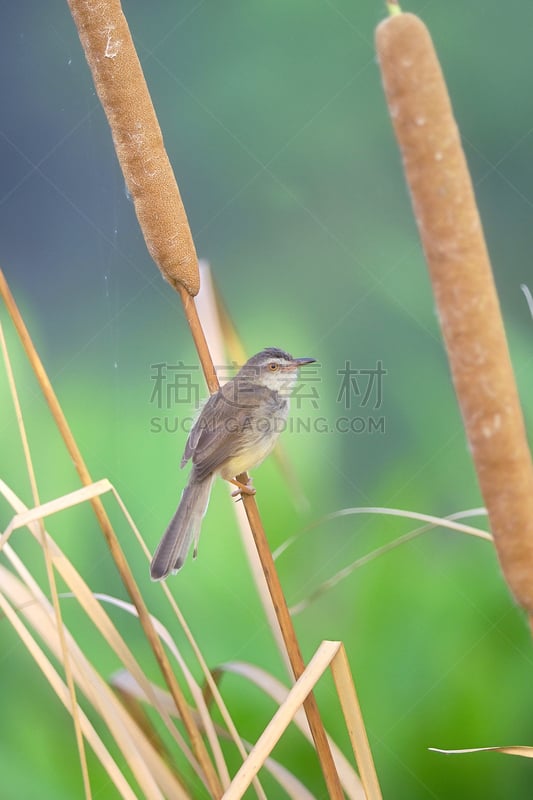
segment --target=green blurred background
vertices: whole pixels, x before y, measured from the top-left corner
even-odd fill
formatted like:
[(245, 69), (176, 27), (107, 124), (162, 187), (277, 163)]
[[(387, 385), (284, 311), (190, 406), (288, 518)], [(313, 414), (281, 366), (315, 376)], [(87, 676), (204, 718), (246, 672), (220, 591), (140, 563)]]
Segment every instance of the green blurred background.
[[(303, 398), (293, 417), (312, 421), (309, 432), (286, 432), (283, 440), (310, 504), (297, 511), (272, 458), (254, 474), (261, 511), (273, 547), (334, 510), (357, 506), (393, 506), (441, 516), (481, 505), (441, 342), (433, 300), (382, 92), (373, 43), (373, 30), (384, 14), (381, 2), (146, 2), (127, 0), (124, 5), (186, 207), (199, 255), (208, 259), (249, 354), (271, 344), (319, 359), (317, 399)], [(182, 418), (192, 411), (187, 402), (162, 411), (151, 401), (153, 364), (197, 364), (178, 298), (161, 277), (146, 251), (68, 8), (62, 1), (3, 3), (0, 33), (0, 261), (94, 478), (107, 477), (118, 489), (150, 547), (154, 548), (179, 498), (185, 477), (178, 469), (186, 434), (155, 431), (154, 417)], [(294, 618), (307, 659), (324, 637), (345, 641), (385, 796), (392, 799), (531, 797), (531, 762), (493, 754), (446, 757), (427, 748), (533, 743), (531, 643), (525, 620), (510, 599), (489, 543), (440, 530), (428, 534), (356, 571)], [(519, 284), (532, 285), (533, 115), (530, 101), (532, 4), (491, 0), (441, 3), (429, 0), (404, 8), (420, 13), (434, 36), (460, 126), (488, 241), (529, 429), (533, 420), (533, 324)], [(199, 556), (169, 583), (211, 666), (230, 660), (250, 660), (286, 680), (252, 584), (225, 487), (216, 485), (203, 530)], [(4, 619), (0, 657), (2, 799), (82, 797), (73, 731), (68, 717)], [(289, 602), (297, 602), (357, 558), (415, 526), (405, 521), (359, 515), (321, 524), (301, 535), (277, 563)], [(1, 308), (44, 501), (79, 486), (5, 313)], [(95, 590), (125, 596), (90, 509), (76, 509), (50, 520), (49, 528)], [(2, 477), (28, 505), (31, 497), (3, 369), (0, 376), (0, 452)], [(226, 696), (243, 734), (253, 741), (273, 712), (272, 705), (236, 678), (226, 679)], [(132, 568), (149, 603), (183, 643), (125, 522), (106, 500)], [(339, 394), (344, 366), (370, 371), (383, 363), (383, 401), (379, 410), (352, 394), (348, 410)], [(105, 676), (119, 666), (81, 615), (65, 601), (67, 619)], [(275, 753), (324, 796), (306, 744), (292, 734)], [(318, 694), (328, 727), (348, 752), (341, 714), (328, 679)], [(159, 680), (136, 623), (113, 614), (155, 680)], [(117, 794), (91, 756), (95, 798), (115, 798)], [(41, 574), (38, 550), (21, 530), (12, 541)], [(352, 433), (335, 430), (338, 418), (363, 420)], [(372, 430), (370, 418), (383, 419), (383, 430)], [(11, 513), (2, 500), (1, 517), (6, 525)]]

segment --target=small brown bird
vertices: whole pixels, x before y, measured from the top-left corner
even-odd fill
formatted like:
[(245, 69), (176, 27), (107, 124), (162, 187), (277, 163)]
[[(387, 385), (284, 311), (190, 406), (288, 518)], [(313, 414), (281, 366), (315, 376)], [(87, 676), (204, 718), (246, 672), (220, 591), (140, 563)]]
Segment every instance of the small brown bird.
[(235, 477), (260, 464), (273, 448), (280, 433), (283, 429), (289, 413), (290, 397), (297, 379), (299, 366), (315, 362), (314, 358), (295, 358), (278, 348), (267, 348), (249, 359), (233, 379), (225, 384), (207, 400), (189, 435), (181, 463), (182, 468), (191, 458), (193, 467), (176, 512), (162, 538), (151, 562), (151, 576), (153, 580), (161, 580), (182, 567), (193, 541), (195, 558), (202, 519), (206, 512), (214, 477), (218, 475), (236, 485), (241, 493), (254, 493), (254, 489), (239, 483)]

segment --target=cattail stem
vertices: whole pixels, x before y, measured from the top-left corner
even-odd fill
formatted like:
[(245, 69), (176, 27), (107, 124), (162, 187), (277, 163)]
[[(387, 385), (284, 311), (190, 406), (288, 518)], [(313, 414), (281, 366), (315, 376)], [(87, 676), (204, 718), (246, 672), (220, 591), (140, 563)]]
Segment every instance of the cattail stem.
[(184, 287), (179, 287), (179, 291), (182, 302), (185, 315), (198, 355), (206, 381), (208, 389), (211, 394), (217, 391), (219, 387), (219, 382), (206, 339), (199, 317), (194, 297), (191, 296)]
[[(242, 499), (273, 605), (294, 676), (297, 680), (306, 668), (298, 642), (296, 634), (259, 512), (254, 496), (243, 494)], [(344, 796), (329, 744), (314, 695), (310, 693), (304, 704), (304, 708), (330, 797), (334, 800), (342, 800)], [(196, 307), (195, 300), (182, 289), (180, 292), (185, 312), (210, 391), (216, 391), (218, 383)], [(249, 476), (245, 473), (236, 477), (245, 486), (249, 481)]]
[[(268, 542), (262, 523), (254, 496), (243, 494), (242, 499), (276, 613), (294, 677), (297, 679), (304, 673), (305, 665), (294, 627)], [(344, 796), (320, 714), (314, 694), (310, 692), (303, 704), (316, 749), (319, 756), (330, 798), (343, 800)], [(243, 482), (247, 479), (247, 475), (240, 475), (237, 480)]]
[(453, 380), (480, 486), (488, 512), (498, 554), (504, 575), (515, 598), (529, 613), (533, 613), (533, 468), (498, 300), (470, 177), (443, 76), (429, 33), (421, 20), (411, 14), (397, 14), (380, 23), (376, 31), (376, 46), (389, 110), (401, 154), (419, 231), (427, 260)]
[[(118, 0), (100, 0), (96, 3), (85, 0), (68, 0), (93, 77), (97, 91), (110, 124), (117, 153), (129, 190), (133, 197), (139, 222), (151, 254), (166, 278), (179, 292), (210, 391), (218, 389), (218, 382), (198, 316), (194, 300), (199, 288), (199, 275), (195, 249), (185, 212), (163, 143), (161, 133), (127, 23)], [(245, 505), (264, 570), (296, 679), (303, 672), (304, 663), (254, 499), (246, 497)], [(344, 796), (320, 715), (314, 697), (310, 696), (304, 705), (330, 797), (341, 800)]]
[(402, 13), (398, 0), (387, 0), (386, 5), (390, 16), (393, 16)]

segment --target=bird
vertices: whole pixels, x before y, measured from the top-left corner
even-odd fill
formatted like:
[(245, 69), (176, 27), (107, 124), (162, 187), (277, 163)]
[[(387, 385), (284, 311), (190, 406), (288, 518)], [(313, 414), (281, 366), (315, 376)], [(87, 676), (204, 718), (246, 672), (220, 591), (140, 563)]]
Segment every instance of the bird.
[(244, 485), (237, 480), (238, 476), (260, 464), (272, 450), (285, 425), (289, 411), (291, 394), (297, 381), (299, 367), (317, 361), (313, 358), (294, 358), (288, 353), (276, 347), (268, 347), (250, 358), (240, 369), (232, 380), (227, 382), (208, 398), (189, 434), (181, 462), (182, 468), (191, 460), (192, 468), (177, 509), (160, 541), (151, 562), (150, 573), (152, 580), (159, 581), (181, 570), (193, 542), (193, 557), (196, 558), (201, 524), (207, 508), (214, 479), (218, 475), (238, 487), (234, 495), (254, 494), (255, 490), (250, 484)]

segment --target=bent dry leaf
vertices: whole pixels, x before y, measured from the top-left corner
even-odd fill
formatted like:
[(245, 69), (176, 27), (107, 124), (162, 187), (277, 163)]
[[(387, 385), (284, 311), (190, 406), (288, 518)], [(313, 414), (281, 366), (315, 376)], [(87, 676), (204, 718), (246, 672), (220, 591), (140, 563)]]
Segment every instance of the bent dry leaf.
[(525, 284), (521, 284), (520, 287), (526, 299), (527, 304), (530, 312), (531, 317), (533, 318), (533, 298), (530, 288)]
[[(67, 687), (36, 640), (22, 623), (15, 608), (20, 608), (18, 599), (15, 605), (11, 606), (4, 595), (0, 592), (0, 609), (12, 626), (49, 683), (65, 707), (70, 710), (69, 698)], [(82, 709), (78, 708), (78, 712), (84, 737), (91, 746), (94, 752), (122, 797), (128, 800), (135, 800), (136, 796), (116, 763), (105, 746), (102, 740)]]
[[(270, 757), (263, 764), (265, 770), (273, 776), (278, 783), (285, 791), (291, 800), (316, 800), (313, 794), (285, 767)], [(149, 703), (149, 700), (141, 688), (128, 672), (122, 671), (112, 675), (111, 684), (124, 695), (129, 697), (130, 702), (143, 703)], [(159, 701), (166, 704), (170, 714), (176, 712), (169, 693), (154, 686), (154, 690), (159, 696)], [(230, 734), (221, 726), (217, 724), (215, 728), (219, 737), (225, 740), (231, 740)], [(262, 800), (268, 800), (260, 784), (253, 783), (257, 796)], [(245, 756), (254, 746), (242, 738), (241, 743)], [(199, 718), (198, 723), (202, 724)]]
[[(301, 697), (309, 687), (313, 687), (327, 668), (331, 666), (354, 752), (361, 774), (361, 779), (331, 738), (330, 745), (342, 785), (350, 800), (362, 800), (366, 798), (377, 798), (381, 796), (355, 691), (345, 656), (344, 648), (340, 642), (323, 642), (306, 669), (304, 682), (299, 685), (299, 692), (289, 689), (267, 672), (256, 666), (240, 662), (231, 662), (220, 665), (217, 669), (221, 672), (229, 672), (246, 678), (274, 700), (280, 707), (257, 743), (253, 753), (239, 778), (238, 786), (244, 789), (250, 773), (255, 773), (262, 756), (268, 754), (291, 720), (307, 739), (311, 741), (309, 729), (300, 704)], [(334, 661), (337, 667), (337, 676), (333, 668)], [(231, 794), (227, 798), (240, 796)]]
[(304, 532), (292, 537), (282, 544), (275, 552), (274, 557), (278, 558), (304, 535), (325, 522), (346, 516), (362, 514), (368, 514), (392, 516), (423, 521), (429, 523), (404, 534), (350, 563), (319, 585), (306, 597), (291, 607), (291, 614), (295, 615), (303, 611), (324, 594), (350, 575), (357, 569), (428, 531), (438, 527), (442, 527), (490, 541), (494, 541), (491, 534), (481, 529), (464, 524), (457, 521), (468, 517), (486, 515), (486, 510), (482, 508), (472, 509), (453, 513), (447, 517), (442, 518), (417, 512), (391, 508), (369, 507), (356, 507), (339, 510), (325, 516), (307, 528)]
[[(76, 685), (103, 721), (120, 749), (138, 784), (147, 797), (162, 800), (164, 791), (174, 791), (177, 798), (187, 798), (185, 792), (115, 697), (108, 686), (83, 653), (68, 629), (63, 627), (71, 660)], [(4, 567), (0, 567), (0, 600), (1, 606), (52, 687), (66, 707), (72, 713), (65, 685), (41, 647), (20, 620), (20, 615), (26, 618), (28, 624), (56, 658), (61, 656), (56, 626), (51, 612), (51, 605), (8, 543), (5, 547), (6, 554), (21, 578), (16, 576)], [(78, 708), (84, 733), (112, 779), (125, 797), (132, 796), (115, 769), (104, 746), (90, 729), (82, 709)], [(10, 611), (10, 604), (18, 609), (18, 614)]]
[(533, 747), (529, 746), (489, 746), (489, 747), (458, 749), (444, 749), (432, 747), (428, 748), (431, 751), (448, 755), (467, 754), (483, 752), (496, 752), (504, 754), (514, 755), (529, 758), (533, 758)]

